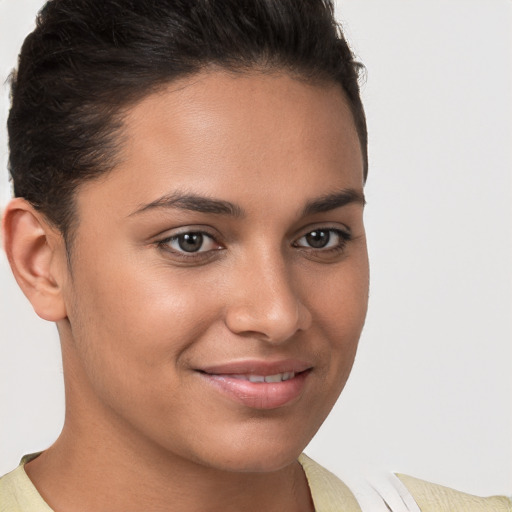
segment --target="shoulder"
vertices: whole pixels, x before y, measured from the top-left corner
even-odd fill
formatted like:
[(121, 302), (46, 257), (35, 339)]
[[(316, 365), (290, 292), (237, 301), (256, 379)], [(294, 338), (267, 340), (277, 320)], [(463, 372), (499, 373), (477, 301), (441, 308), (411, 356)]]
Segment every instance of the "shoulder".
[(24, 474), (23, 468), (21, 466), (1, 477), (0, 478), (0, 512), (22, 512), (23, 510), (20, 497), (23, 493), (22, 488), (23, 472)]
[(512, 512), (512, 501), (508, 498), (504, 496), (482, 497), (475, 496), (454, 490), (450, 488), (427, 482), (407, 475), (397, 474), (398, 477), (412, 495), (417, 503), (422, 512)]
[(512, 501), (504, 496), (497, 496), (484, 498), (471, 495), (405, 475), (399, 474), (375, 475), (369, 479), (347, 478), (348, 486), (336, 476), (303, 454), (298, 458), (306, 475), (315, 507), (316, 512), (362, 512), (398, 511), (419, 512), (512, 512)]
[(342, 510), (345, 512), (360, 512), (360, 508), (356, 499), (348, 487), (335, 475), (308, 457), (304, 453), (298, 459), (303, 469), (307, 479), (316, 512), (338, 512)]
[(28, 460), (38, 455), (34, 454), (23, 458), (19, 466), (15, 469), (0, 478), (0, 512), (52, 512), (49, 506), (45, 503), (25, 472), (24, 465)]

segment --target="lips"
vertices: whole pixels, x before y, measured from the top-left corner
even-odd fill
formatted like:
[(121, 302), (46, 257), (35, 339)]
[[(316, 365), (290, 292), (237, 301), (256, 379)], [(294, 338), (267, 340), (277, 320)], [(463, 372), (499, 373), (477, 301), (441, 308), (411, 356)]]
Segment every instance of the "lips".
[(197, 370), (202, 378), (204, 383), (230, 400), (249, 408), (258, 409), (273, 409), (292, 404), (299, 399), (303, 392), (309, 374), (313, 366), (305, 361), (291, 360), (273, 362), (259, 361), (249, 361), (235, 362), (203, 368)]

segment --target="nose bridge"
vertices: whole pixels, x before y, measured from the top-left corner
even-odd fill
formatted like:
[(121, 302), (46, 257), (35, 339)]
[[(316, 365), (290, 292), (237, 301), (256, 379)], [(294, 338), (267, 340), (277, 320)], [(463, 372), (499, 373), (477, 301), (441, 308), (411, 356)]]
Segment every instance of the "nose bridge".
[(261, 247), (257, 252), (253, 252), (250, 257), (246, 256), (242, 265), (240, 265), (235, 283), (237, 290), (233, 295), (234, 299), (227, 317), (228, 328), (239, 334), (249, 333), (272, 342), (284, 341), (300, 330), (306, 329), (310, 321), (310, 316), (301, 298), (297, 283), (293, 282), (292, 269), (279, 249), (274, 247), (270, 249)]

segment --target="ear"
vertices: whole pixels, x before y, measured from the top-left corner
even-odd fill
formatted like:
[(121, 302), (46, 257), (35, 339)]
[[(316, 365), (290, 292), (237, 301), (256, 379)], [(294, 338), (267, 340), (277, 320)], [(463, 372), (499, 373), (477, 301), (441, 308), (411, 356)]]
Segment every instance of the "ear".
[(62, 286), (68, 274), (65, 244), (62, 235), (46, 221), (45, 217), (39, 212), (27, 201), (21, 198), (14, 198), (5, 208), (2, 222), (4, 245), (5, 251), (13, 273), (18, 284), (38, 315), (45, 320), (56, 322), (67, 317), (64, 299), (62, 295)]

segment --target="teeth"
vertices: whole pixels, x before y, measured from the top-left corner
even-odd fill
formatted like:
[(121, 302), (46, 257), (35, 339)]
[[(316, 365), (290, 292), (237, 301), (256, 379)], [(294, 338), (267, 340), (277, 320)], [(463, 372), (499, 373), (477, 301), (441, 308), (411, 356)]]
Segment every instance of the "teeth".
[(285, 381), (291, 379), (295, 377), (295, 372), (284, 372), (286, 373), (281, 373), (273, 375), (266, 376), (258, 375), (235, 375), (232, 377), (243, 380), (247, 380), (254, 383), (264, 383), (262, 382), (271, 383), (275, 383)]

